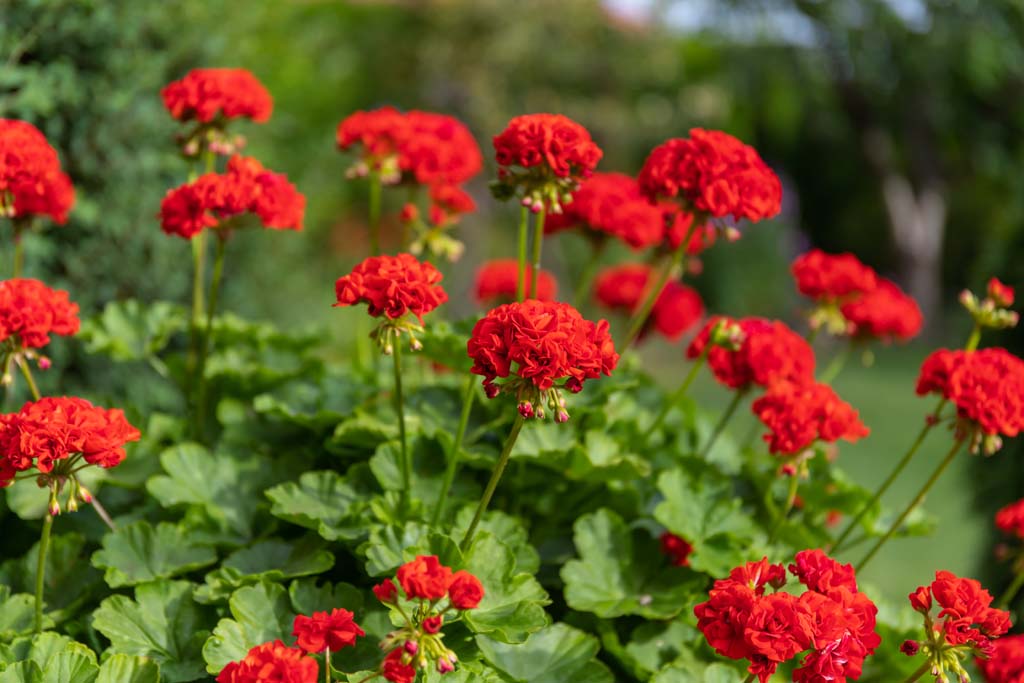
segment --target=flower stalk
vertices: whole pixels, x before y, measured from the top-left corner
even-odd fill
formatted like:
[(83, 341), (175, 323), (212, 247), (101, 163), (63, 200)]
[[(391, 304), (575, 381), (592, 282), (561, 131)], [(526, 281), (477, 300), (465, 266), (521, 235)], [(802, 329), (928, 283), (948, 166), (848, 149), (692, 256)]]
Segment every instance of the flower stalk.
[(538, 287), (538, 281), (541, 268), (542, 252), (544, 233), (544, 227), (546, 215), (546, 209), (542, 203), (541, 208), (537, 213), (534, 222), (534, 232), (532, 248), (532, 268), (530, 280), (531, 284), (529, 297), (536, 298)]
[(462, 446), (475, 396), (476, 375), (470, 374), (467, 379), (462, 399), (462, 408), (458, 425), (452, 447), (448, 454), (444, 476), (438, 500), (432, 518), (432, 526), (436, 528), (439, 524), (444, 512), (445, 504), (456, 475)]
[(742, 389), (735, 392), (733, 397), (714, 428), (707, 442), (699, 454), (702, 459), (706, 458), (719, 437), (723, 432), (735, 413), (737, 409), (748, 393), (748, 389)]
[(698, 221), (695, 217), (681, 243), (671, 255), (653, 288), (648, 291), (643, 303), (633, 316), (629, 326), (625, 341), (622, 347), (623, 352), (631, 346), (637, 339), (651, 313), (658, 297), (674, 273), (680, 268), (688, 246), (697, 228)]
[(203, 438), (208, 401), (208, 391), (205, 367), (211, 349), (213, 321), (218, 303), (223, 274), (227, 233), (218, 233), (209, 297), (209, 304), (206, 314), (206, 318), (196, 370), (197, 376), (197, 403), (195, 431), (199, 439)]
[(996, 603), (997, 608), (1007, 609), (1013, 600), (1024, 586), (1024, 569), (1018, 567), (1016, 575), (1010, 585)]
[(460, 549), (465, 552), (472, 541), (480, 521), (490, 502), (495, 490), (508, 463), (517, 438), (526, 420), (521, 414), (517, 414), (494, 469), (476, 510), (473, 519), (460, 544)]
[(398, 419), (400, 440), (400, 466), (402, 478), (402, 498), (403, 506), (408, 507), (411, 496), (412, 464), (408, 448), (404, 409), (404, 398), (402, 380), (401, 351), (402, 345), (396, 342), (393, 346), (393, 360), (395, 395), (395, 408)]
[(40, 400), (41, 396), (28, 363), (28, 360), (23, 357), (19, 357), (16, 361), (25, 379), (31, 395), (35, 401)]
[(528, 234), (529, 208), (525, 205), (520, 208), (520, 221), (518, 231), (518, 259), (517, 300), (522, 301), (526, 299), (527, 265), (527, 250)]
[(677, 389), (663, 404), (661, 409), (657, 415), (650, 428), (650, 432), (654, 432), (661, 427), (671, 409), (677, 405), (687, 393), (690, 387), (695, 380), (701, 368), (706, 361), (711, 344), (707, 344), (702, 350), (699, 356), (694, 361), (683, 382)]
[(44, 516), (39, 546), (35, 586), (35, 596), (34, 633), (39, 634), (43, 628), (43, 596), (45, 580), (46, 559), (49, 547), (53, 522), (53, 515), (48, 511)]
[(371, 171), (369, 174), (369, 238), (371, 255), (376, 256), (381, 253), (380, 246), (380, 220), (381, 206), (382, 180), (379, 172)]

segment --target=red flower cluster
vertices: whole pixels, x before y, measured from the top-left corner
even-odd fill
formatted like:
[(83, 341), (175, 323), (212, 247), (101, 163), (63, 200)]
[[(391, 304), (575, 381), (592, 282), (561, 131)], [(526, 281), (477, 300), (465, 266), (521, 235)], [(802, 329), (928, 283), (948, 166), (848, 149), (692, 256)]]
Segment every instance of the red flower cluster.
[(736, 350), (713, 345), (707, 352), (708, 363), (717, 380), (726, 386), (736, 389), (745, 389), (755, 384), (764, 387), (783, 380), (799, 383), (807, 383), (813, 380), (815, 361), (813, 350), (807, 342), (782, 322), (753, 317), (734, 320), (717, 315), (707, 323), (687, 349), (687, 357), (692, 359), (699, 358), (709, 344), (711, 333), (722, 320), (727, 324), (736, 324), (740, 328), (742, 340)]
[(526, 169), (537, 167), (544, 168), (558, 178), (588, 178), (604, 153), (593, 141), (588, 131), (581, 125), (563, 115), (542, 113), (513, 117), (503, 132), (494, 137), (493, 141), (497, 163), (503, 167), (518, 166)]
[(1024, 539), (1024, 499), (1021, 499), (1002, 508), (996, 513), (995, 522), (997, 528), (1007, 534), (1010, 534), (1020, 539)]
[(648, 157), (638, 177), (641, 190), (650, 198), (682, 198), (688, 209), (718, 217), (731, 215), (737, 220), (744, 218), (754, 221), (772, 217), (780, 212), (782, 189), (778, 177), (763, 161), (754, 149), (723, 132), (692, 129), (688, 139), (672, 139), (655, 148)]
[[(483, 384), (488, 396), (494, 398), (502, 389), (516, 394), (521, 402), (520, 410), (528, 412), (528, 417), (544, 411), (539, 406), (541, 393), (550, 392), (558, 381), (563, 380), (565, 388), (574, 393), (579, 392), (585, 380), (597, 378), (602, 374), (609, 375), (618, 362), (607, 321), (601, 320), (596, 324), (583, 318), (570, 304), (527, 300), (520, 303), (505, 304), (493, 309), (475, 324), (467, 346), (467, 353), (474, 362), (471, 372), (485, 377)], [(564, 422), (568, 417), (560, 398), (549, 394), (549, 407), (558, 411), (555, 418)], [(494, 381), (499, 378), (507, 378), (514, 375), (516, 379), (500, 388)], [(522, 403), (530, 404), (529, 411)]]
[(429, 215), (431, 223), (435, 225), (445, 225), (455, 222), (463, 214), (470, 213), (476, 209), (476, 204), (470, 195), (456, 185), (435, 185), (430, 188), (429, 196), (431, 200)]
[(229, 161), (225, 174), (208, 173), (191, 182), (168, 191), (162, 202), (160, 211), (161, 227), (165, 233), (190, 239), (206, 228), (218, 228), (223, 220), (245, 213), (255, 214), (265, 228), (301, 230), (305, 207), (305, 198), (288, 180), (286, 176), (268, 171), (255, 159), (234, 155)]
[(991, 655), (987, 659), (977, 658), (976, 663), (987, 683), (1024, 683), (1024, 633), (1001, 638), (993, 643)]
[(801, 294), (817, 301), (840, 301), (873, 290), (878, 284), (878, 276), (874, 270), (860, 261), (856, 256), (850, 253), (829, 254), (819, 249), (812, 249), (796, 259), (791, 266), (791, 271)]
[(817, 440), (832, 442), (842, 438), (852, 443), (868, 435), (869, 431), (860, 420), (857, 411), (844, 401), (826, 384), (811, 382), (801, 384), (783, 381), (772, 384), (763, 396), (754, 401), (752, 411), (771, 431), (763, 437), (773, 454), (796, 454), (811, 446)]
[(351, 273), (338, 279), (335, 284), (337, 301), (336, 306), (346, 306), (362, 303), (368, 304), (369, 314), (374, 317), (385, 316), (390, 319), (398, 319), (411, 312), (422, 322), (422, 317), (448, 300), (447, 292), (438, 284), (444, 276), (429, 262), (421, 262), (409, 254), (403, 253), (393, 256), (369, 257), (355, 267)]
[(689, 557), (693, 550), (693, 545), (681, 537), (667, 531), (662, 533), (659, 539), (662, 553), (668, 557), (673, 565), (681, 567), (688, 567), (690, 564)]
[(335, 609), (330, 612), (314, 612), (312, 616), (296, 615), (293, 624), (293, 634), (296, 638), (296, 645), (306, 653), (319, 653), (328, 648), (332, 653), (355, 644), (357, 637), (365, 636), (365, 632), (355, 622), (353, 613), (344, 609)]
[(38, 280), (30, 279), (12, 279), (0, 282), (0, 342), (15, 336), (17, 346), (22, 349), (43, 347), (49, 343), (51, 334), (66, 336), (74, 335), (79, 330), (78, 305), (70, 301), (67, 291), (51, 289)]
[[(475, 576), (464, 570), (453, 572), (452, 569), (442, 564), (436, 556), (417, 556), (415, 559), (400, 566), (396, 573), (396, 577), (407, 599), (437, 601), (447, 597), (454, 608), (460, 610), (475, 609), (484, 598), (484, 588)], [(374, 587), (373, 591), (378, 599), (385, 604), (395, 603), (398, 596), (397, 586), (388, 578)]]
[[(478, 302), (484, 304), (505, 303), (514, 301), (517, 293), (518, 277), (518, 262), (514, 259), (502, 259), (485, 262), (477, 272), (475, 284), (475, 295)], [(557, 282), (549, 272), (541, 270), (535, 290), (532, 281), (532, 266), (527, 265), (525, 288), (531, 297), (543, 301), (553, 301), (557, 293)]]
[[(674, 280), (668, 282), (657, 298), (640, 335), (644, 335), (653, 328), (671, 341), (677, 340), (703, 317), (705, 310), (698, 292)], [(599, 304), (613, 310), (620, 310), (631, 314), (644, 303), (649, 288), (657, 277), (650, 265), (642, 264), (625, 264), (608, 268), (598, 275), (595, 284), (595, 296)]]
[(319, 670), (316, 660), (307, 656), (302, 650), (289, 647), (279, 640), (253, 647), (242, 661), (229, 663), (216, 678), (217, 683), (317, 683)]
[(1015, 292), (1013, 287), (1006, 285), (993, 276), (987, 284), (987, 294), (998, 307), (1005, 308), (1012, 306), (1015, 299)]
[(923, 316), (919, 307), (914, 299), (905, 293), (892, 281), (880, 278), (875, 288), (840, 306), (840, 311), (849, 324), (851, 334), (864, 337), (873, 337), (888, 340), (892, 339), (907, 340), (917, 335), (923, 326)]
[(138, 440), (141, 434), (128, 422), (120, 409), (106, 409), (95, 406), (83, 399), (71, 397), (44, 397), (38, 401), (26, 403), (19, 412), (0, 416), (0, 488), (9, 485), (16, 473), (25, 471), (35, 466), (40, 473), (50, 473), (59, 462), (80, 454), (85, 462), (105, 468), (117, 466), (125, 457), (124, 443)]
[(23, 121), (0, 118), (0, 216), (18, 218), (36, 215), (46, 215), (59, 224), (64, 223), (75, 199), (74, 190), (68, 176), (63, 172), (56, 152), (39, 130), (31, 124)]
[(748, 671), (764, 683), (770, 678), (780, 664), (795, 659), (801, 652), (808, 652), (792, 676), (796, 683), (840, 683), (860, 677), (864, 659), (878, 647), (880, 639), (875, 630), (877, 609), (868, 597), (858, 591), (852, 568), (848, 565), (840, 565), (818, 549), (799, 552), (789, 569), (808, 589), (801, 595), (780, 592), (766, 593), (768, 586), (778, 589), (786, 582), (786, 571), (782, 564), (772, 565), (765, 559), (734, 569), (726, 579), (716, 581), (707, 601), (694, 607), (698, 626), (716, 652), (731, 659), (748, 659)]
[(660, 208), (652, 204), (642, 195), (635, 179), (628, 175), (619, 173), (594, 173), (573, 195), (572, 202), (565, 206), (562, 214), (553, 214), (545, 221), (545, 232), (549, 234), (582, 225), (597, 233), (615, 237), (637, 250), (660, 244), (665, 236), (665, 214)]
[(248, 118), (261, 123), (269, 120), (273, 106), (273, 101), (268, 91), (250, 71), (244, 69), (222, 68), (204, 68), (192, 70), (181, 79), (170, 83), (160, 91), (165, 107), (175, 119), (186, 121), (194, 119), (202, 123), (210, 123), (219, 117), (225, 119)]
[[(937, 571), (935, 581), (929, 586), (922, 586), (909, 596), (912, 607), (925, 616), (933, 634), (950, 646), (968, 648), (984, 656), (991, 656), (994, 650), (993, 641), (1008, 631), (1011, 625), (1009, 612), (990, 607), (993, 599), (977, 580), (961, 578), (947, 571)], [(942, 608), (933, 622), (930, 615), (934, 600)]]
[(916, 390), (918, 394), (939, 393), (956, 405), (960, 419), (975, 424), (983, 434), (993, 437), (999, 436), (1014, 437), (1024, 428), (1024, 361), (1001, 348), (990, 348), (977, 351), (969, 351), (940, 349), (932, 353), (922, 364)]
[(340, 149), (347, 150), (358, 144), (362, 147), (362, 171), (369, 170), (383, 173), (386, 183), (397, 182), (406, 177), (417, 183), (428, 185), (460, 185), (476, 175), (482, 169), (482, 154), (474, 138), (465, 125), (453, 117), (435, 113), (413, 110), (403, 113), (392, 107), (383, 107), (376, 110), (355, 112), (339, 124), (336, 137)]

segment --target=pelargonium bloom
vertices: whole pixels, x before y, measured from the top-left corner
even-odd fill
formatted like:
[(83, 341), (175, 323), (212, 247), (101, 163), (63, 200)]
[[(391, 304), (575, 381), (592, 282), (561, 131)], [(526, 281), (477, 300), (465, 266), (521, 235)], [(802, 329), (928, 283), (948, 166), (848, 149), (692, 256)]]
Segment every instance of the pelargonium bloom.
[(0, 215), (16, 219), (42, 215), (48, 216), (57, 224), (64, 224), (75, 199), (74, 189), (68, 176), (63, 172), (56, 152), (43, 135), (35, 126), (24, 121), (0, 118)]
[(1024, 498), (1005, 506), (998, 511), (995, 516), (995, 526), (1003, 532), (1014, 536), (1020, 539), (1024, 539)]
[(769, 386), (765, 394), (752, 403), (752, 412), (771, 430), (764, 437), (772, 454), (797, 454), (813, 445), (814, 441), (834, 442), (840, 439), (855, 442), (870, 433), (859, 418), (857, 411), (839, 397), (829, 385), (818, 383), (799, 383), (780, 381)]
[(33, 279), (11, 279), (0, 282), (0, 341), (9, 341), (17, 349), (37, 349), (49, 344), (51, 334), (67, 336), (76, 334), (79, 329), (78, 305), (70, 301), (67, 291), (51, 289), (41, 282)]
[(621, 240), (633, 249), (638, 250), (658, 245), (664, 240), (666, 215), (662, 209), (652, 204), (642, 195), (635, 179), (628, 175), (620, 173), (594, 173), (590, 178), (584, 181), (572, 196), (572, 202), (563, 208), (563, 213), (549, 216), (544, 225), (545, 233), (549, 234), (581, 226), (600, 238), (611, 236)]
[(923, 316), (919, 307), (915, 300), (904, 292), (892, 281), (880, 277), (876, 287), (841, 305), (840, 310), (850, 327), (850, 332), (853, 336), (877, 338), (884, 340), (906, 340), (918, 335), (923, 325)]
[(447, 294), (439, 284), (444, 277), (431, 263), (420, 261), (410, 254), (403, 253), (396, 256), (383, 255), (367, 258), (355, 267), (350, 274), (339, 278), (336, 282), (337, 306), (348, 306), (366, 302), (371, 316), (397, 319), (411, 313), (422, 322), (422, 317), (448, 300)]
[[(754, 385), (766, 387), (778, 381), (786, 380), (798, 383), (807, 383), (813, 379), (815, 359), (813, 350), (804, 338), (797, 334), (782, 322), (753, 317), (734, 320), (724, 316), (717, 316), (710, 319), (687, 348), (687, 358), (696, 359), (706, 352), (708, 364), (717, 380), (729, 388), (745, 390)], [(711, 334), (722, 325), (736, 325), (740, 334), (736, 349), (713, 344)]]
[[(922, 586), (909, 595), (911, 606), (924, 616), (926, 640), (920, 649), (929, 660), (936, 675), (968, 676), (961, 664), (961, 658), (968, 654), (991, 658), (995, 651), (995, 640), (1010, 630), (1010, 613), (990, 606), (994, 598), (975, 580), (958, 577), (947, 571), (937, 571), (935, 580), (928, 586)], [(937, 615), (932, 616), (933, 603), (938, 603), (940, 609)]]
[(397, 570), (397, 578), (405, 593), (410, 598), (420, 598), (430, 600), (439, 600), (447, 594), (449, 586), (452, 580), (452, 570), (441, 564), (436, 556), (418, 556), (414, 560), (403, 565)]
[[(518, 287), (518, 263), (516, 259), (500, 259), (485, 262), (477, 272), (474, 290), (476, 300), (483, 304), (506, 303), (515, 301)], [(544, 301), (553, 301), (557, 294), (557, 282), (549, 272), (541, 270), (535, 289), (532, 282), (532, 266), (527, 263), (525, 288), (532, 298)]]
[(454, 573), (448, 589), (449, 599), (453, 607), (459, 610), (468, 610), (477, 608), (485, 593), (483, 586), (477, 577), (465, 570), (461, 570)]
[(357, 637), (365, 636), (365, 633), (354, 620), (354, 613), (344, 609), (334, 609), (330, 612), (314, 612), (311, 616), (297, 615), (293, 623), (293, 634), (296, 638), (296, 644), (303, 651), (309, 653), (319, 653), (328, 649), (333, 652), (355, 645)]
[(1013, 287), (1005, 284), (993, 276), (987, 283), (987, 295), (998, 307), (1005, 308), (1013, 306), (1015, 298), (1015, 291)]
[[(705, 311), (702, 299), (696, 291), (677, 281), (671, 279), (659, 294), (640, 334), (641, 338), (653, 329), (671, 341), (677, 340), (703, 317)], [(604, 269), (595, 280), (595, 297), (599, 304), (613, 310), (620, 310), (630, 315), (634, 314), (646, 299), (647, 289), (658, 278), (651, 266), (644, 264), (624, 264)]]
[(300, 649), (289, 647), (279, 640), (252, 647), (242, 661), (232, 662), (225, 666), (217, 677), (216, 683), (318, 683), (319, 669), (316, 660), (308, 656)]
[(992, 643), (992, 651), (990, 656), (986, 658), (977, 658), (975, 662), (984, 677), (986, 683), (1024, 683), (1024, 634), (1017, 634), (1000, 638)]
[(689, 557), (693, 551), (693, 545), (683, 538), (666, 530), (660, 535), (659, 540), (661, 552), (668, 557), (671, 563), (676, 566), (683, 567), (688, 567), (690, 563)]
[(262, 123), (269, 119), (273, 108), (273, 101), (268, 91), (249, 70), (234, 68), (200, 68), (191, 70), (181, 79), (170, 83), (161, 90), (161, 96), (166, 108), (174, 118), (183, 121), (196, 120), (202, 123), (210, 123), (219, 118), (223, 119), (246, 118)]
[(694, 128), (687, 139), (672, 139), (655, 148), (647, 158), (638, 177), (641, 190), (650, 198), (678, 198), (688, 210), (716, 217), (731, 215), (737, 220), (757, 221), (775, 216), (781, 209), (782, 188), (778, 177), (763, 161), (755, 150), (732, 136), (720, 131), (710, 131)]
[(412, 655), (406, 652), (401, 648), (395, 648), (386, 656), (382, 664), (381, 674), (384, 678), (392, 683), (413, 683), (416, 677), (416, 670), (410, 663), (413, 659)]
[(989, 348), (975, 351), (954, 351), (940, 349), (932, 353), (922, 365), (916, 388), (917, 394), (939, 393), (957, 407), (960, 434), (970, 437), (972, 449), (976, 452), (980, 449), (989, 455), (1001, 448), (1001, 437), (1014, 437), (1024, 429), (1024, 361), (1002, 348)]
[(255, 159), (236, 155), (230, 159), (225, 174), (207, 173), (193, 181), (168, 191), (162, 202), (160, 211), (161, 227), (165, 233), (190, 239), (206, 228), (220, 228), (226, 220), (244, 214), (256, 215), (265, 228), (284, 230), (301, 230), (305, 207), (305, 198), (287, 179), (286, 175), (274, 173), (266, 169)]
[(874, 289), (877, 285), (879, 278), (874, 270), (860, 261), (856, 256), (850, 253), (830, 254), (818, 249), (812, 249), (796, 259), (791, 266), (791, 271), (801, 294), (817, 301), (842, 301)]
[[(619, 359), (610, 336), (608, 323), (604, 319), (596, 323), (587, 320), (569, 304), (531, 300), (501, 305), (487, 313), (474, 327), (467, 345), (467, 353), (474, 362), (471, 372), (483, 376), (486, 393), (492, 398), (502, 391), (516, 395), (523, 417), (542, 417), (545, 404), (553, 411), (557, 420), (564, 422), (569, 417), (558, 389), (563, 387), (573, 393), (580, 392), (586, 380), (611, 374)], [(499, 379), (506, 379), (501, 385), (495, 382)]]

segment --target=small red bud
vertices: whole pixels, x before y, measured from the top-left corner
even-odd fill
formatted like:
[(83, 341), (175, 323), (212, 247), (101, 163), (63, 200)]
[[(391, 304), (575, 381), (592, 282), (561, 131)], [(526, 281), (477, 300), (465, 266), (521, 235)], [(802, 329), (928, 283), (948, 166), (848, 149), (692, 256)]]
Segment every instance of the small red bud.
[(40, 356), (37, 361), (38, 367), (42, 370), (48, 370), (52, 364), (49, 358), (44, 356)]
[(500, 387), (495, 384), (485, 384), (484, 387), (487, 398), (492, 399), (498, 396), (500, 392)]
[(907, 639), (903, 642), (900, 647), (900, 651), (904, 654), (908, 656), (914, 656), (918, 653), (919, 649), (919, 643), (916, 641)]
[(446, 659), (443, 658), (438, 660), (437, 665), (437, 670), (441, 675), (454, 671), (454, 666)]
[(555, 415), (556, 422), (560, 423), (564, 423), (568, 421), (570, 416), (565, 410), (561, 410)]
[(410, 655), (416, 655), (419, 649), (419, 645), (416, 641), (408, 640), (403, 644), (403, 650)]
[(518, 410), (520, 415), (525, 419), (529, 419), (533, 417), (535, 413), (532, 403), (527, 401), (523, 401), (518, 404)]

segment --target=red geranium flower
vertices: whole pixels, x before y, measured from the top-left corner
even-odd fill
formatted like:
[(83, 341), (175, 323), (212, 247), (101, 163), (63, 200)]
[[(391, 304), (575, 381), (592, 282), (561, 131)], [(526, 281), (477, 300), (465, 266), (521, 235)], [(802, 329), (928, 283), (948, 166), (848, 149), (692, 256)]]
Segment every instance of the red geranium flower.
[(993, 643), (991, 655), (987, 658), (978, 658), (975, 663), (983, 675), (987, 683), (1024, 683), (1024, 633), (1001, 638)]
[(589, 177), (603, 154), (584, 127), (567, 117), (557, 114), (532, 114), (513, 117), (503, 132), (493, 138), (497, 162), (501, 167), (543, 168), (556, 177), (581, 179)]
[(216, 678), (217, 683), (317, 683), (319, 670), (316, 660), (308, 656), (300, 649), (288, 647), (279, 640), (253, 647), (242, 661), (229, 663)]
[(1005, 533), (1024, 539), (1024, 498), (1008, 505), (1002, 508), (996, 513), (995, 521), (996, 527)]
[(572, 196), (572, 202), (564, 206), (562, 214), (553, 214), (546, 219), (544, 229), (548, 234), (580, 226), (587, 228), (602, 237), (608, 235), (618, 238), (635, 250), (658, 245), (664, 240), (666, 216), (662, 209), (652, 204), (642, 195), (635, 179), (625, 174), (617, 173), (594, 173), (588, 180), (584, 181)]
[[(653, 328), (671, 341), (677, 340), (704, 316), (703, 302), (696, 291), (676, 281), (669, 281), (657, 298), (641, 334), (642, 337)], [(646, 297), (647, 288), (656, 276), (651, 266), (644, 264), (626, 264), (607, 268), (599, 274), (595, 282), (595, 297), (602, 306), (632, 314), (642, 305)]]
[(475, 609), (484, 597), (484, 589), (478, 578), (464, 570), (460, 570), (453, 575), (451, 583), (448, 589), (448, 593), (452, 606), (459, 610), (466, 610)]
[(67, 291), (51, 289), (38, 280), (30, 279), (13, 279), (0, 282), (0, 341), (5, 341), (13, 336), (17, 347), (23, 349), (43, 347), (49, 343), (51, 334), (66, 336), (73, 335), (79, 331), (78, 305), (70, 301)]
[(397, 594), (397, 588), (391, 579), (384, 579), (381, 583), (374, 586), (372, 590), (376, 597), (383, 603), (390, 603), (395, 602)]
[(988, 282), (987, 287), (987, 293), (996, 305), (1002, 308), (1006, 308), (1013, 305), (1015, 292), (1013, 287), (1006, 285), (993, 276)]
[[(478, 302), (482, 304), (507, 303), (515, 301), (518, 283), (518, 263), (516, 259), (500, 259), (485, 262), (477, 272), (475, 284), (475, 295)], [(532, 298), (544, 301), (553, 301), (557, 294), (557, 282), (549, 272), (541, 270), (535, 290), (532, 283), (532, 266), (527, 263), (525, 288)]]
[(679, 197), (690, 210), (718, 217), (731, 214), (736, 220), (743, 218), (754, 221), (772, 217), (780, 211), (782, 191), (779, 179), (762, 160), (755, 150), (724, 132), (692, 129), (688, 139), (672, 139), (655, 148), (648, 157), (638, 177), (641, 189), (650, 199)]
[(436, 556), (417, 556), (414, 560), (403, 565), (397, 570), (397, 578), (407, 597), (431, 600), (438, 600), (446, 596), (452, 580), (452, 573), (451, 569), (441, 564)]
[(798, 383), (781, 381), (770, 385), (765, 395), (755, 401), (752, 406), (753, 413), (771, 430), (764, 438), (773, 454), (796, 454), (811, 446), (817, 440), (833, 442), (841, 438), (853, 443), (870, 433), (860, 420), (857, 411), (840, 399), (828, 385), (819, 383)]
[(400, 318), (411, 312), (422, 322), (423, 316), (448, 300), (447, 292), (438, 284), (444, 277), (430, 262), (421, 262), (411, 255), (403, 253), (396, 256), (386, 255), (368, 258), (356, 266), (351, 273), (338, 279), (336, 285), (337, 306), (346, 306), (362, 303), (368, 304), (370, 315), (376, 317), (385, 316), (390, 319)]
[(273, 104), (270, 94), (252, 73), (244, 69), (222, 68), (203, 68), (192, 70), (181, 79), (170, 83), (160, 91), (165, 107), (175, 119), (186, 121), (194, 119), (202, 123), (209, 123), (218, 118), (229, 119), (245, 117), (261, 123), (267, 121), (271, 115)]
[(815, 360), (813, 350), (805, 340), (780, 321), (771, 321), (761, 318), (746, 318), (735, 320), (722, 316), (716, 316), (709, 320), (687, 348), (687, 358), (698, 359), (710, 342), (711, 333), (721, 323), (738, 325), (741, 333), (741, 341), (735, 350), (715, 345), (706, 351), (708, 363), (716, 379), (726, 386), (736, 389), (746, 389), (755, 384), (766, 387), (778, 381), (787, 380), (799, 383), (807, 383), (813, 379)]
[(365, 632), (355, 622), (353, 613), (344, 609), (335, 609), (330, 612), (314, 612), (312, 616), (296, 615), (293, 624), (293, 634), (296, 638), (296, 645), (307, 653), (319, 653), (328, 648), (333, 652), (355, 645), (357, 637), (365, 636)]
[(852, 592), (858, 592), (854, 568), (849, 564), (843, 565), (826, 555), (822, 550), (803, 550), (796, 554), (794, 563), (789, 566), (789, 571), (800, 580), (809, 590), (827, 595), (837, 588), (845, 588)]
[(0, 118), (0, 216), (15, 218), (29, 217), (33, 215), (46, 215), (59, 224), (65, 223), (75, 198), (74, 189), (68, 176), (63, 172), (56, 152), (39, 130), (31, 124), (23, 121)]
[[(568, 417), (557, 391), (557, 382), (573, 393), (580, 392), (585, 380), (611, 374), (619, 359), (610, 336), (607, 321), (592, 322), (584, 319), (577, 310), (568, 304), (528, 300), (523, 302), (502, 305), (492, 310), (475, 325), (467, 345), (467, 353), (474, 362), (471, 372), (483, 376), (485, 390), (492, 399), (502, 390), (516, 394), (520, 402), (520, 410), (525, 416), (542, 415), (544, 404), (556, 411), (556, 419), (564, 422)], [(496, 378), (514, 378), (499, 387), (495, 382)], [(547, 400), (541, 401), (543, 393)]]
[(865, 292), (840, 306), (841, 313), (850, 325), (851, 334), (864, 337), (872, 337), (888, 340), (894, 339), (907, 340), (917, 335), (923, 326), (923, 316), (915, 300), (904, 292), (892, 281), (880, 278), (875, 288)]
[(850, 253), (829, 254), (819, 249), (813, 249), (794, 260), (791, 270), (801, 294), (818, 301), (839, 301), (875, 289), (878, 283), (878, 277), (874, 270), (860, 261), (856, 256)]
[(404, 662), (405, 654), (401, 648), (396, 648), (387, 655), (382, 663), (381, 674), (384, 678), (392, 683), (413, 683), (416, 677), (416, 669), (409, 664)]
[(667, 556), (672, 564), (679, 567), (688, 567), (690, 564), (689, 557), (693, 550), (693, 546), (683, 538), (667, 531), (659, 537), (661, 552)]

